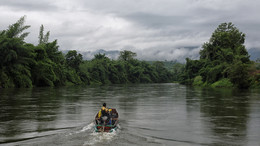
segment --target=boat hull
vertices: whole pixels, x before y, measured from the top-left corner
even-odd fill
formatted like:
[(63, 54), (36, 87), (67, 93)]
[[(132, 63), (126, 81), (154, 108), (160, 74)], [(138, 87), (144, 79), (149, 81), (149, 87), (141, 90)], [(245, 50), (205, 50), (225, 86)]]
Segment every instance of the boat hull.
[[(118, 128), (118, 118), (119, 116), (117, 111), (115, 110), (117, 109), (111, 109), (110, 118), (111, 121), (110, 122), (112, 123), (108, 124), (105, 125), (101, 124), (100, 123), (98, 116), (98, 112), (96, 115), (95, 120), (96, 125), (95, 126), (95, 131), (98, 132), (112, 132), (117, 130)], [(107, 122), (106, 120), (105, 123), (109, 123), (109, 118)]]
[(98, 132), (113, 132), (117, 130), (119, 128), (117, 126), (109, 125), (104, 125), (106, 126), (100, 125), (96, 125), (95, 127), (95, 131)]

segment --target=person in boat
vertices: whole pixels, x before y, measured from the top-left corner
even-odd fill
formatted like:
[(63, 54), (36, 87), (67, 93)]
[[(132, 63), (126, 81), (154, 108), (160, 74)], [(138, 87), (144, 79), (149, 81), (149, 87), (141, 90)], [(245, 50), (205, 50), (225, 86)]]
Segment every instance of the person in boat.
[(103, 105), (98, 114), (98, 119), (97, 119), (99, 123), (100, 124), (101, 124), (107, 121), (107, 119), (109, 119), (107, 124), (111, 124), (111, 113), (112, 109), (108, 109), (106, 106), (106, 103), (103, 103)]

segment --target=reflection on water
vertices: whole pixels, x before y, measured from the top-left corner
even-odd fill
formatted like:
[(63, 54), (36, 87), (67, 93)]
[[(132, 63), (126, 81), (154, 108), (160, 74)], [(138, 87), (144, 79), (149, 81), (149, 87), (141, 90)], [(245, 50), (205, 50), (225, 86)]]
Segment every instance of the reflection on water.
[(0, 136), (7, 137), (13, 137), (17, 135), (22, 135), (23, 133), (35, 131), (33, 132), (40, 132), (47, 129), (49, 125), (53, 125), (55, 123), (57, 116), (57, 111), (60, 105), (60, 101), (56, 100), (60, 95), (53, 89), (47, 89), (48, 91), (46, 94), (46, 89), (42, 90), (38, 88), (36, 92), (34, 89), (7, 89), (1, 91), (1, 113), (0, 117), (1, 121), (0, 128)]
[[(212, 90), (208, 89), (191, 89), (191, 93), (187, 93), (187, 105), (196, 103), (196, 100), (198, 104), (203, 118), (204, 125), (207, 126), (207, 132), (211, 133), (210, 136), (215, 141), (212, 141), (211, 145), (246, 145), (247, 139), (246, 141), (247, 135), (247, 125), (249, 118), (250, 112), (249, 108), (250, 108), (249, 102), (250, 98), (250, 92), (239, 91), (235, 90), (219, 89)], [(197, 100), (193, 99), (195, 98), (200, 98)]]
[[(88, 87), (33, 88), (34, 89), (0, 89), (0, 144), (21, 145), (109, 145), (210, 145), (214, 146), (221, 145), (247, 145), (251, 146), (259, 145), (260, 133), (260, 92), (256, 90), (248, 91), (242, 91), (227, 89), (207, 89), (195, 88), (174, 84), (142, 84), (138, 85), (119, 85)], [(112, 135), (102, 135), (93, 132), (93, 118), (103, 102), (107, 102), (108, 107), (116, 108), (119, 113), (120, 125), (120, 130)]]
[[(214, 93), (218, 95), (212, 100), (213, 99), (205, 99), (200, 102), (206, 105), (212, 105), (210, 106), (202, 106), (201, 110), (205, 115), (205, 116), (209, 117), (210, 121), (213, 125), (211, 129), (213, 133), (214, 134), (220, 138), (218, 139), (220, 140), (216, 142), (217, 144), (221, 143), (219, 141), (221, 141), (225, 139), (225, 141), (229, 142), (229, 144), (235, 143), (240, 143), (240, 145), (245, 145), (244, 140), (246, 138), (247, 124), (249, 112), (248, 99), (249, 101), (248, 96), (244, 96), (242, 92), (237, 94), (237, 92), (232, 93), (228, 92), (221, 92), (221, 91), (217, 93)], [(207, 92), (203, 94), (205, 94), (209, 96), (213, 96), (213, 95)], [(240, 96), (236, 96), (236, 94), (238, 95)]]

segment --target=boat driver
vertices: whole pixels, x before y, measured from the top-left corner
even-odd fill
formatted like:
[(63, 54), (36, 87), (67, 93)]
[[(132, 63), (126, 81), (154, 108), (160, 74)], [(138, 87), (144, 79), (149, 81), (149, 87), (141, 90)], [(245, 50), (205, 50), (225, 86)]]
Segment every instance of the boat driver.
[[(107, 119), (110, 119), (110, 114), (109, 115), (110, 111), (106, 106), (106, 103), (103, 103), (103, 105), (98, 114), (99, 122), (104, 123), (102, 122), (107, 121)], [(109, 120), (108, 125), (110, 122), (110, 120)]]

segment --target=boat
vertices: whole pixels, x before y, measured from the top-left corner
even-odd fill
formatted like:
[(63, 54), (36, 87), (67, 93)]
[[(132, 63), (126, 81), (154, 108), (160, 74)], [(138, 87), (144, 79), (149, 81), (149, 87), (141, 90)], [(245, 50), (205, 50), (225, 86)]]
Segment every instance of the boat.
[(111, 123), (109, 123), (109, 119), (108, 118), (105, 122), (101, 123), (103, 124), (99, 123), (98, 113), (96, 114), (95, 119), (95, 131), (98, 132), (112, 132), (117, 130), (118, 128), (118, 120), (119, 116), (117, 110), (113, 108), (108, 109), (110, 110), (110, 113)]

